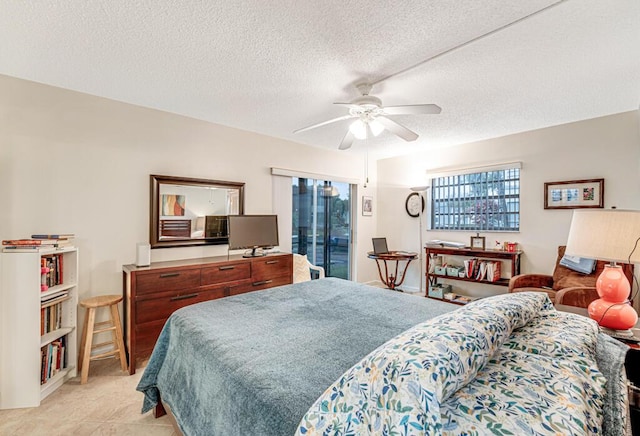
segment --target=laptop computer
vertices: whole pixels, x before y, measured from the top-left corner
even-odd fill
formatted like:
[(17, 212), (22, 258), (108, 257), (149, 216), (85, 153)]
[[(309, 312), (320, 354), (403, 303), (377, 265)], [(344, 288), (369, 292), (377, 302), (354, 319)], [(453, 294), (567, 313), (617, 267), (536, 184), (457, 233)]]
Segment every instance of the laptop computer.
[(387, 241), (385, 237), (381, 237), (383, 238), (372, 238), (374, 255), (375, 254), (385, 254), (389, 253), (388, 247), (387, 245)]

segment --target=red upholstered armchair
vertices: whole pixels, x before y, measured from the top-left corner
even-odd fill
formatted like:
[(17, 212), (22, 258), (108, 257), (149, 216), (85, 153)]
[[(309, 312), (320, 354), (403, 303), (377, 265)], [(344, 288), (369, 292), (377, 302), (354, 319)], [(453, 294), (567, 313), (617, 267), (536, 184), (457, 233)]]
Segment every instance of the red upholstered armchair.
[(555, 298), (555, 304), (573, 306), (586, 308), (593, 301), (599, 298), (599, 296), (595, 287), (572, 287), (563, 289), (557, 292)]
[[(574, 271), (559, 264), (565, 252), (565, 246), (559, 246), (555, 269), (553, 275), (535, 274), (523, 274), (512, 277), (509, 283), (509, 292), (524, 292), (529, 291), (546, 292), (554, 303), (574, 306), (587, 307), (590, 302), (598, 298), (595, 288), (597, 278), (608, 262), (597, 261), (595, 271), (590, 274), (585, 274)], [(631, 282), (633, 273), (633, 265), (623, 264), (622, 268), (627, 277)]]

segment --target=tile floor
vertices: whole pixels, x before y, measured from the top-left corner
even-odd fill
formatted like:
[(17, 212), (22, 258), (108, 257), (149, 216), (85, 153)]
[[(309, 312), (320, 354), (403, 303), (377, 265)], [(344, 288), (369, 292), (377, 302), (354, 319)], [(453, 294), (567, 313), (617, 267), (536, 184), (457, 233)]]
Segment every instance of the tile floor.
[(148, 436), (179, 436), (167, 415), (155, 420), (151, 412), (143, 415), (140, 412), (144, 395), (134, 390), (143, 372), (139, 366), (135, 375), (131, 376), (121, 370), (117, 360), (110, 358), (91, 362), (88, 383), (81, 386), (79, 376), (70, 380), (44, 400), (38, 408), (0, 410), (0, 436), (45, 436), (64, 435), (83, 436), (87, 435)]

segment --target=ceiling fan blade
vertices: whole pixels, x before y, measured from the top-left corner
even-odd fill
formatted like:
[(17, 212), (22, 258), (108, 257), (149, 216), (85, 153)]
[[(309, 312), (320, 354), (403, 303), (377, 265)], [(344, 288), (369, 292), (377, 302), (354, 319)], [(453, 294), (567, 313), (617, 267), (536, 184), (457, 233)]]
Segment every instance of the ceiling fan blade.
[(319, 127), (332, 123), (352, 118), (356, 117), (353, 115), (349, 114), (343, 116), (332, 119), (319, 123), (296, 130), (292, 133), (299, 133)]
[(352, 145), (355, 137), (354, 137), (353, 133), (349, 130), (347, 130), (347, 132), (344, 137), (338, 148), (340, 149), (338, 150), (344, 150), (349, 149)]
[(401, 138), (406, 141), (410, 142), (415, 140), (418, 138), (418, 134), (412, 131), (398, 123), (384, 116), (379, 116), (374, 119), (379, 122), (388, 130)]
[(348, 107), (351, 109), (353, 109), (361, 111), (363, 110), (361, 106), (357, 104), (351, 103), (335, 102), (332, 104), (339, 105)]
[(432, 104), (420, 104), (418, 105), (410, 105), (388, 106), (383, 108), (384, 112), (391, 115), (410, 114), (440, 114), (442, 109), (438, 105)]

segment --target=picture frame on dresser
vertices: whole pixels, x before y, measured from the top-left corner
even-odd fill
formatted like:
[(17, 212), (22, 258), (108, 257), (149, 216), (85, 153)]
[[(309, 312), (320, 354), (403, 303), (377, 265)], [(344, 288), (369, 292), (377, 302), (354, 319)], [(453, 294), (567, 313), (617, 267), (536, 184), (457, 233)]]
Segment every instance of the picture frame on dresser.
[(486, 238), (483, 236), (479, 236), (479, 234), (475, 235), (477, 236), (471, 236), (470, 239), (470, 248), (473, 249), (481, 250), (485, 250), (485, 248)]

